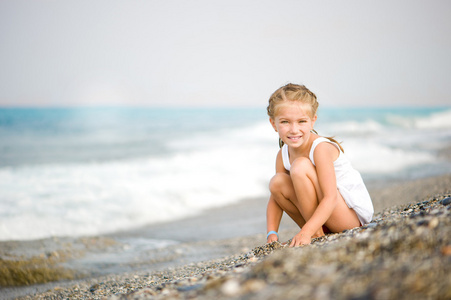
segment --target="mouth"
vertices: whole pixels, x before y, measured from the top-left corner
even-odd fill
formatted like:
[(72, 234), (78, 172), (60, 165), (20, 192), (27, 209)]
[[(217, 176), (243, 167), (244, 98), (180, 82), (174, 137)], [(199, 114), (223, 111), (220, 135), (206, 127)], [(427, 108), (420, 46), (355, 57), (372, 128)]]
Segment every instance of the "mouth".
[(296, 141), (300, 140), (303, 136), (299, 135), (300, 136), (291, 136), (287, 138), (292, 141)]

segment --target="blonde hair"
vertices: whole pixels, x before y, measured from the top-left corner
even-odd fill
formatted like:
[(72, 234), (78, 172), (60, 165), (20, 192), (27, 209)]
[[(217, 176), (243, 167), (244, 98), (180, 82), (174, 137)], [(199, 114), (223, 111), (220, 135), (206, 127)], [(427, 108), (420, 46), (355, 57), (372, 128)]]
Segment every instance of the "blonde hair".
[[(305, 105), (309, 108), (308, 111), (310, 118), (312, 118), (316, 115), (319, 104), (316, 95), (303, 85), (289, 83), (281, 87), (274, 92), (269, 99), (269, 103), (267, 108), (267, 112), (269, 117), (274, 120), (277, 114), (278, 106), (283, 103), (287, 101), (294, 101), (299, 102)], [(340, 143), (336, 141), (333, 137), (325, 137), (339, 146), (342, 152), (344, 151)], [(279, 137), (279, 146), (282, 147), (283, 143)], [(314, 129), (313, 132), (317, 133)]]

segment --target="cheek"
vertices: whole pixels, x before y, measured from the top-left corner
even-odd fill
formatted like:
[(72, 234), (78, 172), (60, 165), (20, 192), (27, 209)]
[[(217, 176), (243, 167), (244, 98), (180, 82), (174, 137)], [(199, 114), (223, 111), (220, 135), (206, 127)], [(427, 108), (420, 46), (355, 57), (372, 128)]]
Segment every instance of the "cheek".
[(280, 132), (284, 132), (288, 130), (287, 127), (289, 126), (286, 126), (282, 124), (283, 125), (279, 125), (278, 127), (278, 131)]

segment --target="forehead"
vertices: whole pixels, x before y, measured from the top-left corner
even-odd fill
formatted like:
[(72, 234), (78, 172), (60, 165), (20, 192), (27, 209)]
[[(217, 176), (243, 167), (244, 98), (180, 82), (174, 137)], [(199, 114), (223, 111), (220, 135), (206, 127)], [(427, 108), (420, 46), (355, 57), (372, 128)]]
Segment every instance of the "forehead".
[(311, 109), (309, 105), (307, 104), (296, 101), (285, 101), (276, 106), (275, 117), (290, 117), (300, 118), (307, 117), (311, 118)]

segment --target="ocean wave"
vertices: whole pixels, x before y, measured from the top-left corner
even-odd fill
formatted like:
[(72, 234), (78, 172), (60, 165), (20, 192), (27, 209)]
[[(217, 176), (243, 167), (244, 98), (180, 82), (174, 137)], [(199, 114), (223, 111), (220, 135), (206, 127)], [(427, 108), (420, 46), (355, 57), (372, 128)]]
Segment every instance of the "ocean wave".
[(397, 115), (391, 114), (387, 116), (387, 120), (393, 125), (403, 128), (408, 129), (451, 129), (451, 110), (445, 110), (436, 112), (429, 114), (425, 116), (409, 116)]
[(394, 173), (410, 167), (419, 166), (430, 163), (434, 163), (436, 161), (436, 157), (430, 152), (412, 149), (408, 149), (382, 144), (376, 141), (368, 140), (364, 142), (356, 140), (350, 141), (348, 140), (345, 144), (345, 153), (350, 159), (354, 167), (362, 173), (365, 174), (378, 175)]
[(383, 124), (375, 120), (355, 121), (351, 120), (349, 121), (332, 122), (327, 124), (320, 124), (319, 128), (320, 134), (329, 136), (342, 135), (356, 135), (375, 134), (384, 131), (386, 126)]
[(425, 129), (451, 129), (451, 110), (435, 113), (427, 117), (417, 119), (415, 122), (415, 126), (416, 128)]
[[(169, 221), (197, 214), (209, 208), (223, 206), (248, 197), (268, 197), (268, 181), (274, 173), (274, 162), (278, 149), (278, 136), (266, 119), (254, 117), (238, 126), (235, 120), (223, 115), (220, 127), (215, 116), (197, 121), (189, 115), (181, 123), (177, 117), (167, 112), (159, 118), (172, 126), (154, 127), (155, 119), (145, 117), (133, 122), (121, 122), (107, 130), (100, 124), (91, 124), (92, 129), (89, 136), (78, 141), (79, 147), (66, 147), (60, 144), (63, 137), (70, 138), (71, 134), (63, 131), (56, 136), (50, 135), (45, 137), (56, 146), (48, 148), (54, 152), (41, 151), (48, 156), (42, 163), (36, 164), (26, 155), (31, 147), (16, 146), (24, 151), (13, 151), (20, 164), (0, 167), (0, 240), (22, 240), (43, 238), (53, 236), (73, 236), (96, 235), (135, 228), (152, 223)], [(375, 112), (368, 110), (354, 119), (338, 113), (330, 113), (330, 119), (318, 121), (318, 130), (321, 135), (333, 135), (344, 142), (345, 153), (350, 159), (355, 168), (365, 176), (377, 176), (381, 178), (428, 165), (438, 169), (446, 165), (436, 160), (435, 154), (451, 137), (450, 130), (451, 111), (406, 112), (400, 111), (389, 111)], [(79, 152), (89, 153), (86, 160), (74, 160), (75, 154)], [(37, 135), (27, 145), (39, 145), (41, 136)], [(178, 128), (187, 120), (193, 123), (190, 128)], [(107, 151), (114, 151), (113, 159), (104, 157)], [(59, 153), (65, 160), (55, 160), (55, 153)], [(24, 138), (15, 133), (17, 140)], [(94, 152), (101, 146), (101, 151)]]
[(20, 240), (37, 239), (52, 236), (72, 236), (95, 235), (135, 228), (147, 224), (172, 220), (197, 214), (205, 209), (229, 204), (247, 197), (261, 196), (267, 194), (267, 182), (273, 169), (273, 152), (257, 147), (244, 149), (234, 146), (176, 154), (164, 160), (152, 157), (142, 160), (132, 160), (103, 163), (53, 165), (0, 169), (1, 210), (0, 215), (0, 240)]

